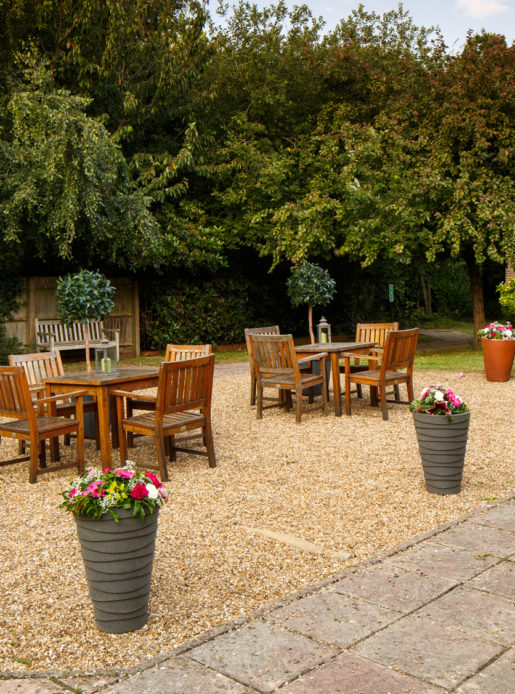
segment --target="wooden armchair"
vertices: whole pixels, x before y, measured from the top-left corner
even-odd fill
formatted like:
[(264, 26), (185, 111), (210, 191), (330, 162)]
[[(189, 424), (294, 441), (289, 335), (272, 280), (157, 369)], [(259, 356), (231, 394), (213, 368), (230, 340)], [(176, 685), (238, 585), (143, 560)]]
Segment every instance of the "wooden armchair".
[[(77, 465), (80, 474), (84, 468), (84, 436), (82, 399), (85, 391), (76, 391), (68, 394), (34, 399), (25, 372), (20, 366), (0, 367), (0, 416), (10, 418), (10, 421), (0, 423), (0, 435), (30, 442), (30, 455), (2, 461), (0, 465), (5, 465), (30, 460), (29, 482), (36, 483), (38, 474)], [(77, 462), (64, 464), (47, 468), (45, 443), (46, 439), (52, 440), (72, 433), (77, 434)], [(75, 418), (56, 416), (56, 403), (64, 398), (76, 397)], [(47, 413), (42, 410), (46, 407)]]
[[(37, 397), (41, 393), (46, 393), (45, 378), (64, 375), (64, 370), (60, 353), (55, 351), (27, 354), (9, 355), (9, 366), (21, 366), (25, 372), (31, 393)], [(75, 405), (70, 399), (63, 396), (63, 402), (56, 406), (56, 415), (62, 417), (71, 417), (75, 415)], [(83, 402), (83, 413), (94, 412), (96, 448), (100, 447), (97, 410), (97, 403), (93, 402)], [(24, 452), (24, 442), (21, 442), (21, 452)], [(65, 437), (65, 442), (69, 444), (69, 437)]]
[[(386, 341), (386, 336), (390, 330), (399, 330), (399, 322), (392, 322), (388, 323), (357, 323), (355, 342), (376, 342), (376, 347), (369, 351), (369, 356), (375, 356), (379, 359), (383, 353), (383, 349)], [(356, 373), (370, 368), (369, 364), (360, 364), (360, 359), (354, 359), (350, 367), (352, 373)], [(358, 383), (355, 387), (359, 398), (362, 398), (362, 386)], [(394, 388), (396, 399), (400, 399), (399, 387), (395, 383)], [(345, 373), (345, 362), (340, 363), (340, 373)]]
[[(378, 390), (383, 419), (388, 420), (386, 392), (386, 386), (402, 383), (406, 383), (409, 403), (414, 399), (412, 375), (419, 329), (415, 328), (408, 330), (389, 331), (386, 338), (380, 367), (378, 364), (378, 356), (374, 355), (350, 353), (343, 354), (345, 361), (345, 394), (346, 414), (351, 415), (351, 405), (350, 392), (351, 384), (360, 384), (370, 386), (371, 404), (376, 406)], [(351, 361), (357, 357), (372, 361), (375, 368), (353, 373), (351, 369)], [(401, 402), (396, 397), (396, 402)]]
[[(202, 357), (174, 362), (162, 362), (160, 369), (156, 398), (148, 397), (142, 398), (154, 405), (154, 411), (134, 416), (127, 416), (126, 403), (132, 397), (131, 393), (120, 391), (112, 392), (116, 399), (119, 427), (120, 455), (122, 464), (127, 460), (127, 442), (126, 437), (128, 433), (152, 436), (155, 442), (158, 462), (157, 468), (163, 480), (167, 480), (166, 453), (168, 452), (171, 461), (175, 460), (177, 450), (200, 455), (207, 455), (210, 467), (216, 467), (216, 462), (211, 425), (211, 401), (214, 365), (214, 354)], [(205, 451), (176, 446), (175, 435), (195, 429), (201, 429)], [(146, 467), (151, 467), (145, 462)]]
[[(202, 356), (206, 356), (212, 354), (212, 344), (194, 345), (186, 345), (168, 344), (166, 347), (165, 357), (164, 361), (169, 362), (181, 361)], [(154, 411), (155, 407), (155, 402), (136, 395), (136, 396), (127, 399), (126, 405), (127, 411), (127, 417), (132, 417), (134, 410)], [(128, 433), (127, 441), (129, 447), (133, 447), (133, 433)]]
[(248, 357), (250, 365), (251, 382), (250, 391), (250, 405), (253, 406), (256, 404), (256, 373), (251, 353), (250, 336), (253, 335), (276, 335), (280, 334), (280, 330), (279, 325), (274, 325), (272, 326), (267, 326), (252, 328), (245, 328), (244, 332), (247, 347)]
[(322, 407), (325, 415), (327, 408), (327, 382), (325, 364), (321, 364), (320, 373), (306, 373), (301, 371), (301, 366), (306, 366), (308, 362), (322, 360), (329, 355), (325, 352), (298, 361), (292, 335), (271, 335), (249, 334), (250, 351), (256, 378), (257, 406), (257, 418), (262, 419), (263, 401), (263, 392), (265, 388), (279, 389), (285, 392), (286, 398), (278, 402), (275, 406), (282, 406), (288, 410), (292, 407), (291, 392), (296, 391), (296, 422), (300, 423), (303, 409), (302, 402), (303, 389), (311, 389), (316, 385), (321, 385)]

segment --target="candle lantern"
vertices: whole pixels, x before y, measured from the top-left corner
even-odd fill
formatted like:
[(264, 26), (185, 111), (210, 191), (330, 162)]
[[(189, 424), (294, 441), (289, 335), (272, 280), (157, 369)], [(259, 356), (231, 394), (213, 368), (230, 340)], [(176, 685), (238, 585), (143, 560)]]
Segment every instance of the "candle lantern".
[(318, 343), (323, 343), (323, 344), (331, 342), (331, 326), (323, 316), (317, 326), (317, 339)]
[(111, 373), (117, 370), (117, 355), (116, 344), (105, 340), (100, 347), (95, 347), (95, 368), (98, 373)]

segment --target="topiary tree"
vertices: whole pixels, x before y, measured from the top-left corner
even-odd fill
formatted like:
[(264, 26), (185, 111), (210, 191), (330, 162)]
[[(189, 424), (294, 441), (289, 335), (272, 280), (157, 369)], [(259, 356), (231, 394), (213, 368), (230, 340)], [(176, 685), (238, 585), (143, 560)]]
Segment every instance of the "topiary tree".
[(512, 278), (511, 280), (501, 284), (496, 288), (500, 295), (499, 302), (506, 316), (515, 321), (515, 278)]
[(91, 271), (83, 269), (74, 274), (70, 274), (58, 278), (56, 294), (58, 317), (64, 324), (69, 325), (76, 321), (84, 324), (87, 371), (91, 371), (89, 348), (89, 324), (91, 320), (102, 320), (106, 318), (114, 307), (114, 301), (115, 289), (108, 279), (99, 272)]
[(313, 305), (322, 306), (326, 305), (332, 300), (335, 291), (336, 283), (330, 276), (329, 272), (316, 264), (305, 262), (302, 264), (293, 266), (290, 277), (287, 281), (287, 289), (292, 305), (296, 307), (302, 304), (308, 304), (308, 323), (311, 342), (315, 342), (313, 327)]

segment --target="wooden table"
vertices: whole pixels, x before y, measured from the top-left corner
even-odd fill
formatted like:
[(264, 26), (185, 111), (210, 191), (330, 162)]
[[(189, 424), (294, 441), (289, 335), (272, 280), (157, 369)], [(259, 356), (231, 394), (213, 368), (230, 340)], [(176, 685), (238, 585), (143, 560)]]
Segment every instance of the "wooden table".
[[(112, 460), (112, 448), (118, 447), (118, 432), (115, 407), (109, 407), (110, 395), (115, 389), (130, 391), (149, 388), (157, 386), (159, 369), (155, 367), (122, 367), (111, 373), (85, 372), (70, 372), (62, 376), (57, 376), (44, 379), (45, 383), (50, 391), (55, 394), (60, 394), (79, 389), (94, 397), (97, 403), (100, 441), (100, 453), (103, 465), (110, 468)], [(112, 444), (111, 446), (110, 428), (112, 435)]]
[[(296, 346), (296, 351), (299, 355), (299, 357), (316, 355), (322, 352), (327, 352), (329, 356), (326, 359), (330, 359), (332, 374), (333, 392), (335, 411), (336, 416), (342, 416), (342, 403), (339, 366), (340, 355), (345, 352), (361, 352), (365, 353), (370, 348), (377, 344), (374, 342), (333, 342), (329, 343), (315, 343)], [(325, 368), (325, 362), (322, 367)]]

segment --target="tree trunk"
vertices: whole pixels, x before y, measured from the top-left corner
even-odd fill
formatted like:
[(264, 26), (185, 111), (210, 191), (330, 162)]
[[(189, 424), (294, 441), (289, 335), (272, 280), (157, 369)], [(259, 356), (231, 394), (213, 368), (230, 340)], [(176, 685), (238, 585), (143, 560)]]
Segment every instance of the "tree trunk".
[(313, 329), (313, 306), (310, 302), (308, 312), (309, 329), (309, 332), (311, 343), (315, 343), (315, 339)]
[(422, 272), (420, 276), (421, 282), (425, 313), (429, 316), (432, 315), (431, 290), (431, 286), (430, 281)]
[(479, 329), (483, 328), (486, 323), (484, 308), (483, 285), (481, 269), (473, 260), (469, 261), (466, 261), (469, 276), (473, 303), (474, 337), (474, 346), (479, 349), (480, 343), (480, 339), (477, 334)]
[(89, 339), (90, 335), (89, 330), (89, 323), (85, 323), (84, 326), (85, 347), (86, 355), (86, 359), (87, 369), (88, 373), (92, 371), (90, 360)]

